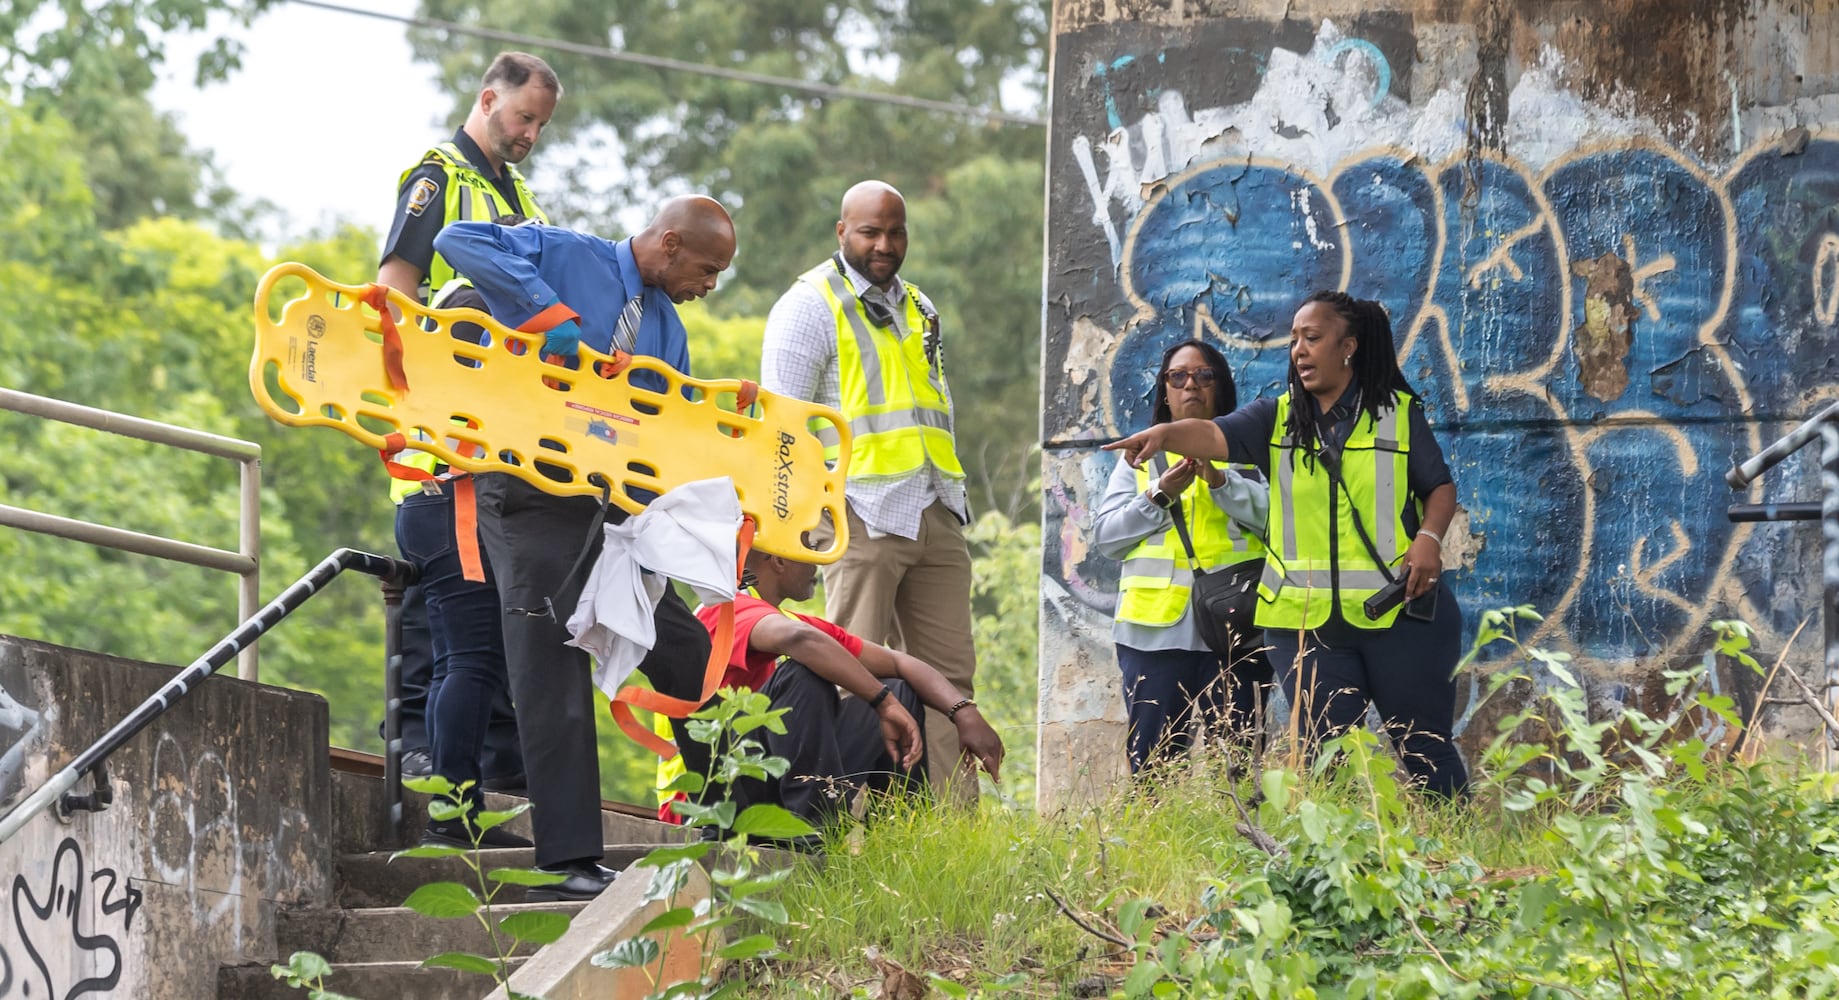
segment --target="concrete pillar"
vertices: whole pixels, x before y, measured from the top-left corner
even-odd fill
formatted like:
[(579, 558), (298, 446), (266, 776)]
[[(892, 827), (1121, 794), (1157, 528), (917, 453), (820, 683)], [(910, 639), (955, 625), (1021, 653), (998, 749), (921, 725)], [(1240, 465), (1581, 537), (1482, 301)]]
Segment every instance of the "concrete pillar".
[[(1724, 506), (1743, 499), (1813, 499), (1817, 457), (1798, 458), (1746, 496), (1722, 485), (1723, 470), (1839, 394), (1839, 2), (1799, 0), (1059, 0), (1054, 9), (1044, 365), (1044, 538), (1039, 805), (1052, 811), (1108, 787), (1122, 771), (1122, 710), (1108, 630), (1118, 567), (1090, 550), (1086, 530), (1113, 460), (1095, 446), (1148, 423), (1145, 394), (1163, 348), (1193, 335), (1220, 345), (1233, 365), (1241, 402), (1282, 391), (1290, 316), (1309, 290), (1334, 287), (1383, 302), (1392, 317), (1405, 374), (1425, 399), (1456, 478), (1462, 510), (1445, 552), (1472, 633), (1480, 609), (1530, 603), (1549, 619), (1536, 640), (1574, 652), (1598, 712), (1663, 704), (1661, 670), (1698, 658), (1711, 620), (1737, 616), (1754, 625), (1766, 660), (1820, 604), (1815, 531), (1729, 524)], [(1465, 685), (1460, 734), (1470, 752), (1495, 731)], [(1748, 712), (1761, 678), (1725, 665), (1715, 686)], [(1819, 660), (1817, 626), (1789, 652), (1798, 666)], [(1791, 713), (1769, 712), (1791, 735), (1812, 731)], [(1708, 720), (1700, 734), (1726, 738), (1726, 727)]]

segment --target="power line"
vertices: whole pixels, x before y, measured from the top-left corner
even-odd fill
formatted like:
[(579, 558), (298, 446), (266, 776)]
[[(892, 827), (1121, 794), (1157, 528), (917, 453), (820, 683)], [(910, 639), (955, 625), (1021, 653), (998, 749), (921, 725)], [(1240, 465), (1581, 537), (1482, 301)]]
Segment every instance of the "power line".
[(1047, 123), (1041, 118), (898, 94), (874, 92), (606, 48), (435, 19), (388, 14), (317, 0), (290, 0), (297, 5), (507, 43), (522, 48), (542, 48), (589, 57), (802, 92), (828, 98), (868, 101), (972, 118), (980, 118), (997, 124), (1042, 127)]

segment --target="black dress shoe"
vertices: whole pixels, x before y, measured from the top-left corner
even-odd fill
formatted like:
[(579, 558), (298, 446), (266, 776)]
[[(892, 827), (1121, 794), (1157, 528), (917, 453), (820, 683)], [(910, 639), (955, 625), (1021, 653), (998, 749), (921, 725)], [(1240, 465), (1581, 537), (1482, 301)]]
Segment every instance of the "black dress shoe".
[(538, 871), (567, 876), (563, 882), (527, 888), (525, 898), (529, 902), (582, 901), (594, 899), (617, 877), (618, 873), (598, 863), (584, 861), (555, 866), (540, 867)]
[[(441, 846), (471, 849), (475, 846), (464, 824), (457, 819), (448, 821), (430, 821), (424, 832), (420, 842), (420, 846)], [(481, 848), (527, 848), (533, 846), (533, 841), (510, 832), (499, 826), (483, 831), (477, 846)]]
[(417, 748), (402, 752), (400, 763), (400, 774), (405, 777), (427, 777), (433, 773), (431, 750), (424, 748)]

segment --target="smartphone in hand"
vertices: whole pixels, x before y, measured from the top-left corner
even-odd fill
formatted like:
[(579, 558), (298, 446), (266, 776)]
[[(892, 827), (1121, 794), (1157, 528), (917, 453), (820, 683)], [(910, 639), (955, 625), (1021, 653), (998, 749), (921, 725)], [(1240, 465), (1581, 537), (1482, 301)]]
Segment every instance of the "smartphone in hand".
[(1433, 583), (1431, 588), (1418, 597), (1407, 602), (1402, 612), (1405, 617), (1427, 623), (1435, 620), (1440, 586)]

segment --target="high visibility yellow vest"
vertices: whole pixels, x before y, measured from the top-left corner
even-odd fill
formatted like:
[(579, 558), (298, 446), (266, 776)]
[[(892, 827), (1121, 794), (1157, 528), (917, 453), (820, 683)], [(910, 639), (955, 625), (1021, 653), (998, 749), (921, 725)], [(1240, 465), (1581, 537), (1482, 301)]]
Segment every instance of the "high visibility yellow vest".
[[(963, 479), (964, 473), (956, 453), (951, 424), (951, 405), (941, 363), (929, 364), (925, 347), (928, 318), (920, 312), (918, 289), (905, 283), (904, 316), (907, 337), (901, 338), (895, 324), (879, 328), (871, 321), (847, 278), (832, 260), (808, 271), (799, 279), (818, 289), (832, 309), (837, 337), (841, 413), (849, 422), (853, 435), (848, 477), (852, 482), (901, 479), (931, 464), (949, 479)], [(837, 439), (832, 428), (816, 428), (826, 445), (826, 458), (837, 458)]]
[(1382, 410), (1377, 421), (1361, 413), (1340, 453), (1339, 469), (1348, 491), (1339, 490), (1318, 456), (1307, 462), (1286, 428), (1292, 401), (1288, 393), (1278, 400), (1270, 446), (1271, 494), (1267, 536), (1271, 547), (1260, 586), (1262, 600), (1254, 621), (1261, 628), (1295, 629), (1320, 627), (1338, 601), (1342, 619), (1357, 628), (1388, 628), (1399, 613), (1396, 606), (1376, 620), (1366, 617), (1364, 602), (1388, 584), (1362, 540), (1351, 513), (1356, 506), (1380, 556), (1396, 568), (1410, 545), (1401, 515), (1411, 497), (1408, 480), (1410, 395), (1397, 391), (1391, 408)]
[[(405, 171), (399, 179), (399, 188), (419, 166), (432, 162), (441, 165), (445, 173), (442, 225), (456, 221), (490, 221), (518, 209), (507, 203), (496, 187), (477, 170), (454, 142), (448, 141), (430, 149), (415, 168)], [(434, 253), (426, 279), (430, 301), (456, 279), (465, 281), (440, 254)], [(512, 164), (504, 166), (511, 177), (525, 216), (547, 224), (548, 219), (536, 203), (521, 174)], [(404, 450), (391, 457), (401, 464), (433, 473), (437, 470), (436, 457), (421, 451)], [(389, 493), (392, 503), (399, 504), (407, 496), (421, 488), (421, 482), (391, 478)]]
[[(675, 798), (676, 792), (665, 791), (675, 780), (687, 771), (682, 754), (667, 758), (658, 759), (655, 788), (658, 803), (660, 807)], [(671, 718), (662, 714), (654, 714), (652, 727), (654, 734), (667, 741), (676, 739)]]
[[(1165, 628), (1179, 620), (1187, 608), (1194, 575), (1179, 535), (1172, 525), (1162, 533), (1146, 537), (1127, 554), (1123, 563), (1117, 621)], [(1207, 483), (1198, 475), (1181, 494), (1181, 512), (1201, 568), (1208, 572), (1265, 556), (1263, 545), (1255, 535), (1248, 535), (1210, 499)], [(1153, 473), (1148, 462), (1136, 472), (1138, 492), (1147, 490)], [(1214, 468), (1228, 468), (1227, 464), (1215, 461)]]
[[(457, 221), (492, 221), (499, 216), (519, 210), (507, 202), (492, 183), (478, 171), (454, 142), (449, 141), (431, 148), (416, 166), (400, 175), (399, 188), (420, 165), (438, 163), (447, 175), (444, 187), (443, 225)], [(509, 174), (522, 206), (522, 214), (543, 223), (549, 222), (516, 167), (507, 163), (503, 167)], [(426, 279), (430, 290), (440, 289), (456, 276), (455, 269), (437, 253), (432, 259)]]

